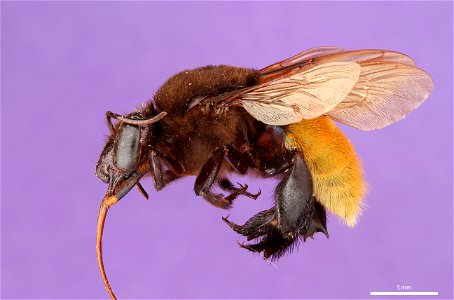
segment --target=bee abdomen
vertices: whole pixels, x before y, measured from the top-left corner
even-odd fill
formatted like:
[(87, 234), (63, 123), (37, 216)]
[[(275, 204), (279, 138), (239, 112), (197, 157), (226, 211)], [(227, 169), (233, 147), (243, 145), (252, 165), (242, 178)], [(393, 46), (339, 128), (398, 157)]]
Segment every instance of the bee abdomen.
[(304, 120), (298, 123), (289, 125), (286, 129), (287, 133), (287, 147), (298, 147), (303, 153), (306, 162), (313, 178), (314, 190), (315, 197), (330, 212), (340, 217), (350, 226), (355, 225), (362, 209), (362, 202), (366, 192), (366, 187), (360, 162), (350, 142), (328, 117), (323, 116), (318, 118), (310, 120)]

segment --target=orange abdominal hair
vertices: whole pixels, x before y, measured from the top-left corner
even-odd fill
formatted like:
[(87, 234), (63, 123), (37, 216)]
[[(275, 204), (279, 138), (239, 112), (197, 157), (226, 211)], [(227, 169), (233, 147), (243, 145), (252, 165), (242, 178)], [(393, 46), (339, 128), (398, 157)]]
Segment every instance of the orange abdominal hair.
[(314, 188), (314, 195), (319, 202), (331, 213), (340, 217), (351, 227), (355, 225), (361, 213), (363, 205), (363, 199), (366, 193), (366, 184), (363, 178), (363, 174), (360, 162), (352, 145), (341, 131), (328, 116), (322, 116), (317, 118), (308, 120), (304, 120), (298, 123), (291, 124), (286, 127), (287, 137), (286, 144), (287, 148), (292, 149), (296, 147), (304, 153), (304, 157), (312, 176)]

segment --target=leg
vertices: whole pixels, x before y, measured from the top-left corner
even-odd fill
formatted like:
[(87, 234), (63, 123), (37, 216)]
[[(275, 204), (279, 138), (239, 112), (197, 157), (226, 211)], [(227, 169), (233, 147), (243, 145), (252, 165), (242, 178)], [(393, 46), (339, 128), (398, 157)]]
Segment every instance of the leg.
[(250, 160), (248, 153), (242, 153), (238, 151), (231, 145), (223, 145), (225, 146), (218, 147), (211, 155), (201, 169), (199, 174), (196, 179), (194, 189), (196, 195), (202, 196), (214, 206), (222, 208), (230, 208), (231, 205), (234, 199), (243, 194), (249, 196), (254, 197), (254, 195), (247, 192), (247, 186), (242, 186), (238, 189), (234, 188), (230, 182), (226, 185), (222, 186), (222, 180), (221, 183), (221, 187), (225, 190), (230, 190), (231, 194), (226, 197), (221, 194), (215, 194), (211, 192), (212, 186), (226, 157), (227, 157), (232, 166), (240, 173), (242, 174), (246, 173)]
[(317, 232), (322, 232), (328, 236), (326, 228), (326, 214), (322, 205), (318, 203), (312, 195), (312, 181), (309, 170), (300, 154), (297, 153), (293, 155), (291, 166), (288, 173), (277, 187), (275, 196), (276, 200), (275, 208), (259, 213), (246, 222), (243, 226), (239, 226), (225, 219), (224, 220), (233, 230), (247, 237), (248, 241), (260, 237), (258, 243), (240, 246), (254, 252), (263, 252), (265, 258), (277, 259), (292, 248), (300, 235), (305, 241), (307, 237), (311, 237)]
[(233, 185), (227, 178), (222, 178), (224, 179), (219, 180), (219, 186), (224, 190), (232, 193), (238, 195), (236, 196), (243, 195), (252, 199), (255, 200), (259, 197), (261, 193), (260, 189), (256, 194), (252, 194), (247, 191), (248, 186), (247, 184), (243, 185), (239, 183), (237, 184), (241, 187), (237, 188)]
[(172, 170), (168, 170), (164, 171), (161, 162), (154, 151), (151, 151), (150, 156), (150, 165), (152, 176), (154, 182), (155, 188), (158, 191), (162, 189), (169, 183), (181, 177)]
[(273, 176), (281, 173), (293, 166), (293, 159), (295, 155), (298, 152), (295, 150), (291, 150), (279, 155), (278, 155), (274, 158), (264, 162), (262, 164), (260, 167), (261, 171), (267, 176), (271, 177)]

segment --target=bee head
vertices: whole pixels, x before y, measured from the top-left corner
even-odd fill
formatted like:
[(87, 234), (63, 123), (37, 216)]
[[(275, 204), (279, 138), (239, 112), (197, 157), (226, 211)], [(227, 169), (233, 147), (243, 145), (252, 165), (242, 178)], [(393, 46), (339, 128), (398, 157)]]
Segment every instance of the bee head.
[[(147, 154), (147, 145), (149, 144), (150, 130), (150, 125), (158, 121), (164, 117), (166, 113), (162, 112), (149, 119), (145, 119), (140, 111), (136, 111), (126, 116), (119, 115), (111, 112), (106, 113), (108, 125), (112, 133), (107, 141), (96, 166), (96, 176), (102, 181), (109, 184), (107, 195), (114, 196), (119, 199), (125, 195), (140, 179), (144, 175), (149, 171), (149, 166)], [(112, 117), (120, 122), (114, 126), (111, 121)]]

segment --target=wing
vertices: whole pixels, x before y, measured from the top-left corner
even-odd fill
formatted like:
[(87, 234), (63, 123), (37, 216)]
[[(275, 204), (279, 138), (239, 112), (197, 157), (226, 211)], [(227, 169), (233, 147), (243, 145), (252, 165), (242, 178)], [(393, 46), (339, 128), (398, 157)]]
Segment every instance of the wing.
[(400, 63), (377, 61), (360, 62), (361, 68), (360, 78), (351, 91), (343, 101), (327, 114), (335, 120), (362, 130), (369, 130), (380, 129), (404, 118), (423, 103), (429, 96), (433, 90), (434, 86), (432, 78), (425, 72), (414, 66)]
[(306, 50), (287, 59), (277, 63), (273, 64), (262, 69), (259, 71), (263, 74), (272, 72), (287, 67), (307, 62), (320, 56), (324, 56), (345, 51), (341, 47), (328, 46), (313, 48)]
[(256, 119), (270, 125), (286, 125), (298, 122), (304, 119), (310, 119), (315, 118), (328, 112), (341, 102), (348, 95), (359, 78), (361, 68), (359, 64), (351, 62), (332, 62), (316, 66), (308, 70), (277, 79), (255, 86), (255, 87), (236, 96), (236, 102), (240, 104)]
[(260, 83), (262, 83), (279, 78), (289, 76), (309, 69), (321, 64), (332, 62), (358, 62), (356, 63), (375, 61), (383, 61), (394, 62), (411, 65), (415, 65), (415, 62), (408, 56), (398, 52), (385, 50), (373, 49), (343, 51), (342, 48), (334, 47), (321, 47), (307, 50), (281, 62), (271, 65), (260, 70)]
[(346, 51), (338, 53), (320, 57), (314, 59), (313, 64), (317, 64), (337, 61), (354, 62), (360, 62), (383, 61), (396, 62), (411, 65), (416, 65), (413, 59), (406, 55), (398, 52), (386, 50), (374, 49), (364, 49), (362, 50), (358, 50)]
[(403, 118), (416, 108), (429, 96), (433, 89), (433, 82), (429, 75), (415, 66), (415, 62), (408, 56), (398, 52), (376, 49), (345, 51), (337, 47), (322, 47), (307, 50), (288, 59), (259, 70), (259, 84), (220, 97), (219, 106), (241, 105), (255, 118), (269, 125), (285, 125), (298, 122), (304, 119), (311, 119), (326, 114), (338, 121), (363, 130), (379, 129)]
[[(262, 82), (293, 74), (321, 64), (336, 62), (355, 62), (361, 64), (361, 73), (358, 81), (345, 99), (328, 114), (336, 120), (351, 126), (364, 130), (380, 129), (404, 118), (423, 103), (433, 91), (433, 81), (429, 75), (415, 66), (414, 60), (402, 53), (391, 51), (374, 49), (346, 51), (336, 51), (336, 47), (323, 47), (306, 51), (284, 61), (270, 66), (260, 70)], [(279, 64), (281, 69), (276, 68)]]

